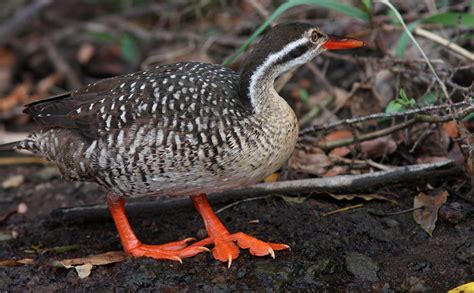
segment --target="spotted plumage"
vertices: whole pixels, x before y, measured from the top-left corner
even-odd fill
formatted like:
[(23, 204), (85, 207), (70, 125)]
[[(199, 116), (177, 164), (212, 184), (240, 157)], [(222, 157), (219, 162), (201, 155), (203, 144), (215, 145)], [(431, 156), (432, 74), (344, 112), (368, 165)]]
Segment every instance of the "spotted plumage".
[[(239, 74), (223, 66), (191, 62), (160, 66), (141, 72), (104, 80), (69, 93), (27, 105), (25, 110), (40, 125), (40, 129), (22, 141), (0, 145), (0, 151), (14, 148), (30, 150), (56, 163), (66, 179), (97, 182), (108, 190), (107, 204), (118, 231), (125, 253), (134, 256), (178, 261), (209, 250), (204, 246), (214, 244), (212, 252), (214, 258), (230, 265), (239, 255), (239, 247), (246, 249), (253, 255), (275, 257), (275, 251), (289, 249), (287, 244), (266, 242), (241, 232), (231, 234), (212, 210), (204, 194), (255, 183), (277, 170), (292, 153), (298, 137), (298, 125), (294, 112), (273, 87), (274, 80), (283, 73), (309, 61), (325, 50), (361, 47), (363, 43), (357, 40), (323, 35), (319, 29), (308, 24), (293, 23), (275, 26), (262, 39), (244, 61)], [(179, 196), (190, 195), (197, 210), (203, 219), (208, 236), (192, 244), (190, 238), (159, 245), (143, 244), (136, 236), (125, 214), (124, 197), (136, 197), (148, 194)]]
[(273, 82), (278, 75), (311, 59), (324, 50), (322, 46), (325, 38), (316, 27), (306, 24), (287, 24), (273, 28), (254, 49), (244, 63), (240, 74), (220, 65), (189, 62), (158, 66), (145, 71), (103, 80), (63, 95), (26, 105), (25, 113), (31, 114), (41, 128), (24, 141), (18, 144), (18, 148), (28, 149), (56, 163), (64, 177), (71, 180), (94, 181), (118, 195), (135, 197), (148, 194), (163, 195), (190, 195), (224, 190), (257, 182), (278, 169), (291, 154), (297, 141), (298, 126), (294, 112), (273, 88)]

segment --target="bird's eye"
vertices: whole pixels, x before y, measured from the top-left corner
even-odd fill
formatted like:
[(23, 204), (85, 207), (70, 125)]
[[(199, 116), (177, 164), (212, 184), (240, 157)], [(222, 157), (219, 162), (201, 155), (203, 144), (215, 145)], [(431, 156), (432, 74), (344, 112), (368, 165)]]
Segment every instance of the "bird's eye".
[(313, 31), (311, 34), (311, 41), (315, 43), (318, 41), (319, 37), (319, 33), (317, 31)]

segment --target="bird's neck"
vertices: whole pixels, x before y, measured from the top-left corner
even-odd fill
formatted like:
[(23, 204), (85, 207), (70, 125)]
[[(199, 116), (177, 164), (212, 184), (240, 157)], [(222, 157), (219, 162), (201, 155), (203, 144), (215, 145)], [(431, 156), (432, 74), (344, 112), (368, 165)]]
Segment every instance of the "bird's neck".
[(249, 99), (255, 112), (260, 112), (275, 103), (284, 101), (276, 92), (274, 88), (274, 80), (281, 74), (304, 63), (306, 59), (313, 58), (307, 54), (312, 54), (311, 52), (304, 54), (305, 58), (294, 58), (294, 55), (301, 55), (301, 50), (306, 50), (305, 44), (308, 42), (304, 39), (300, 39), (292, 42), (279, 51), (269, 54), (265, 54), (269, 51), (260, 47), (256, 48), (245, 62), (244, 62), (240, 76), (241, 80), (240, 87), (240, 94)]
[(256, 67), (242, 71), (241, 76), (240, 92), (242, 96), (246, 97), (250, 102), (254, 111), (258, 113), (263, 111), (276, 102), (275, 99), (282, 99), (276, 92), (274, 88), (274, 80), (278, 77), (278, 73), (273, 67), (260, 67), (256, 66)]

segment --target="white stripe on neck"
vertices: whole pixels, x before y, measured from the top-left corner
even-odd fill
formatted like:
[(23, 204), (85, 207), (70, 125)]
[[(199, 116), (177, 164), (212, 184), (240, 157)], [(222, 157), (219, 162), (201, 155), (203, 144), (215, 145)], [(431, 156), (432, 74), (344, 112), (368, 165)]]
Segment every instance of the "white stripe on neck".
[(297, 47), (306, 43), (310, 41), (306, 38), (301, 38), (292, 42), (287, 45), (281, 50), (275, 53), (269, 55), (262, 64), (258, 67), (256, 69), (252, 75), (250, 82), (249, 89), (249, 96), (253, 107), (258, 111), (258, 109), (256, 109), (257, 103), (255, 95), (256, 93), (256, 89), (257, 83), (262, 77), (266, 73), (266, 69), (271, 66), (276, 62), (286, 55), (291, 51)]

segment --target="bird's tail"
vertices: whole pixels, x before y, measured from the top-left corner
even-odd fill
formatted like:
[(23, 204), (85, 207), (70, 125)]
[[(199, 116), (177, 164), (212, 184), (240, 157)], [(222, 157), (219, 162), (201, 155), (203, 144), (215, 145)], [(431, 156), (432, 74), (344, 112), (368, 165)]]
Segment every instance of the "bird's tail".
[(0, 152), (3, 151), (7, 151), (17, 149), (20, 147), (23, 141), (14, 141), (16, 142), (12, 142), (4, 144), (0, 144)]

